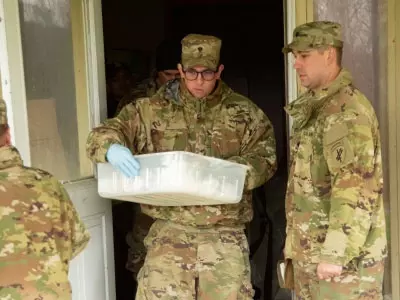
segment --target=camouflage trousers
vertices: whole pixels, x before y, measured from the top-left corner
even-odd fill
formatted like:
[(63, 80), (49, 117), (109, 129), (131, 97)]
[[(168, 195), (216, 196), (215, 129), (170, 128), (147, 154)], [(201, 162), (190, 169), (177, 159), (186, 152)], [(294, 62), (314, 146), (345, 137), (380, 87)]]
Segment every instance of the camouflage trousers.
[(342, 274), (329, 280), (318, 280), (316, 273), (317, 265), (304, 262), (293, 261), (296, 299), (299, 300), (340, 300), (344, 299), (349, 300), (376, 300), (383, 299), (382, 291), (384, 268), (384, 261), (375, 262), (369, 265), (362, 265), (361, 262), (358, 266), (352, 265), (346, 266), (343, 270)]
[(133, 273), (133, 277), (136, 282), (137, 280), (137, 276), (140, 269), (143, 265), (145, 259), (146, 253), (146, 248), (144, 244), (144, 240), (148, 233), (150, 228), (154, 221), (152, 218), (142, 213), (139, 204), (135, 204), (133, 207), (133, 214), (134, 214), (132, 227), (132, 231), (128, 233), (126, 237), (126, 241), (129, 247), (128, 250), (128, 255), (126, 264), (125, 268)]
[(157, 220), (151, 228), (145, 242), (147, 249), (147, 254), (144, 265), (138, 274), (138, 290), (136, 296), (136, 300), (151, 299), (169, 299), (184, 300), (195, 299), (204, 300), (208, 299), (235, 300), (253, 300), (253, 290), (251, 284), (251, 279), (249, 257), (249, 247), (246, 237), (242, 228), (217, 227), (202, 229), (180, 225), (167, 221)]

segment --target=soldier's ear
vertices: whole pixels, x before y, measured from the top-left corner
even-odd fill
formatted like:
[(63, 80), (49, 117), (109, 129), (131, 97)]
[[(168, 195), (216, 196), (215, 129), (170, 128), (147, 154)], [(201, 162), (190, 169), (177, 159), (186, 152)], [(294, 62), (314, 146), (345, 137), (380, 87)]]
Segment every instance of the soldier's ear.
[(184, 74), (182, 65), (180, 64), (178, 64), (177, 67), (180, 74), (180, 77), (183, 78), (184, 78)]
[(8, 127), (6, 134), (6, 145), (10, 146), (12, 143), (11, 135), (10, 130)]
[(337, 63), (336, 62), (336, 55), (337, 55), (336, 51), (334, 47), (329, 47), (327, 51), (328, 51), (328, 60), (329, 64)]
[(0, 147), (6, 146), (10, 146), (11, 144), (11, 135), (10, 130), (8, 127), (3, 133), (1, 137), (0, 135)]
[(221, 74), (224, 69), (224, 65), (222, 64), (220, 65), (219, 65), (216, 75), (216, 79), (220, 79), (221, 78)]

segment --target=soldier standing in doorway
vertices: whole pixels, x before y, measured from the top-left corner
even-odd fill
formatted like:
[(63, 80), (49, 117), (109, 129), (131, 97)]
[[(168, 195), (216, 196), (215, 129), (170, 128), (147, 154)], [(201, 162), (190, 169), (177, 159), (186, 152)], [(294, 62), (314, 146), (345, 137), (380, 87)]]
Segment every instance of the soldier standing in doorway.
[(132, 154), (151, 153), (169, 151), (186, 151), (224, 159), (249, 166), (243, 198), (238, 204), (230, 205), (166, 207), (142, 205), (142, 211), (155, 220), (145, 240), (147, 256), (138, 276), (137, 299), (253, 299), (250, 270), (248, 242), (243, 229), (252, 218), (253, 212), (251, 196), (253, 189), (265, 183), (276, 171), (276, 156), (274, 131), (268, 117), (252, 101), (229, 88), (220, 78), (224, 67), (219, 61), (221, 40), (213, 36), (190, 34), (182, 40), (181, 62), (178, 67), (181, 79), (173, 80), (161, 87), (153, 97), (140, 99), (124, 107), (117, 117), (106, 121), (90, 133), (87, 144), (88, 157), (95, 162), (107, 161), (129, 177), (139, 175), (140, 166)]

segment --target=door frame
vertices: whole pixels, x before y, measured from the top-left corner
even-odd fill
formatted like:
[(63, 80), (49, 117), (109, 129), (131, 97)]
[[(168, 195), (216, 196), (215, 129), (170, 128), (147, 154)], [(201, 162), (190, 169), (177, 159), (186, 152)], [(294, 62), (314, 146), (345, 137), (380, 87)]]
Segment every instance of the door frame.
[[(303, 23), (313, 21), (313, 0), (287, 0), (283, 3), (284, 9), (284, 40), (285, 44), (289, 43), (292, 39), (293, 30), (299, 25)], [(301, 92), (302, 88), (298, 80), (297, 75), (293, 67), (294, 61), (292, 55), (285, 55), (285, 104), (288, 104), (296, 99)], [(286, 113), (286, 127), (287, 145), (290, 145), (290, 136), (292, 124), (291, 118)], [(287, 149), (287, 158), (290, 154), (290, 146)]]
[(105, 71), (104, 44), (104, 39), (102, 13), (102, 5), (101, 0), (83, 0), (85, 26), (86, 30), (87, 64), (89, 86), (89, 92), (91, 120), (91, 126), (93, 127), (98, 125), (107, 118), (106, 86)]
[(18, 148), (25, 165), (31, 166), (31, 161), (29, 140), (28, 119), (25, 88), (25, 82), (23, 64), (23, 59), (21, 35), (18, 1), (0, 0), (0, 67), (2, 91), (2, 95), (7, 105), (8, 119), (13, 144)]
[(396, 0), (387, 0), (388, 28), (388, 36), (387, 47), (388, 51), (387, 64), (387, 84), (388, 98), (387, 109), (388, 131), (388, 158), (390, 162), (389, 171), (389, 189), (387, 190), (390, 201), (390, 220), (391, 242), (390, 247), (392, 294), (392, 299), (400, 299), (400, 219), (400, 147), (400, 75), (400, 3)]

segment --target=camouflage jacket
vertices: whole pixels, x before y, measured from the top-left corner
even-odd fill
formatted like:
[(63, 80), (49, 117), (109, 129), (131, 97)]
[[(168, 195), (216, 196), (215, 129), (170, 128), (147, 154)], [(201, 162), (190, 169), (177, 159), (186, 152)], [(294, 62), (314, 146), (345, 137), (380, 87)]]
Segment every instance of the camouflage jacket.
[(52, 176), (48, 173), (39, 169), (24, 167), (20, 155), (15, 147), (0, 147), (0, 221), (1, 225), (0, 238), (0, 299), (32, 299), (71, 299), (71, 290), (68, 278), (69, 261), (84, 249), (89, 240), (89, 235), (75, 210), (73, 205), (62, 185)]
[(141, 82), (134, 87), (129, 94), (125, 96), (119, 101), (116, 111), (115, 116), (119, 114), (123, 107), (133, 102), (139, 98), (150, 97), (151, 97), (156, 93), (158, 88), (159, 88), (156, 82), (155, 77), (151, 77), (151, 78), (146, 79)]
[(95, 162), (106, 162), (105, 155), (110, 145), (116, 143), (129, 147), (134, 154), (138, 154), (171, 151), (186, 151), (229, 160), (248, 165), (250, 167), (243, 199), (239, 204), (215, 206), (161, 207), (142, 205), (142, 211), (152, 217), (194, 226), (205, 226), (213, 224), (219, 224), (227, 226), (234, 226), (243, 224), (251, 220), (252, 216), (251, 189), (261, 185), (272, 176), (276, 169), (275, 137), (272, 126), (266, 115), (250, 100), (234, 92), (224, 83), (220, 81), (216, 90), (208, 97), (201, 99), (193, 98), (179, 80), (174, 80), (165, 85), (151, 98), (143, 98), (130, 105), (126, 106), (117, 117), (106, 121), (89, 134), (87, 146), (87, 155)]
[(291, 139), (291, 159), (288, 186), (286, 198), (287, 234), (285, 249), (285, 256), (299, 261), (324, 262), (343, 266), (354, 260), (371, 261), (380, 260), (386, 256), (387, 250), (385, 219), (382, 194), (383, 186), (380, 134), (374, 110), (367, 98), (353, 86), (351, 76), (346, 70), (342, 70), (337, 78), (329, 87), (318, 92), (307, 91), (295, 101), (286, 107), (287, 112), (293, 117), (293, 133)]

